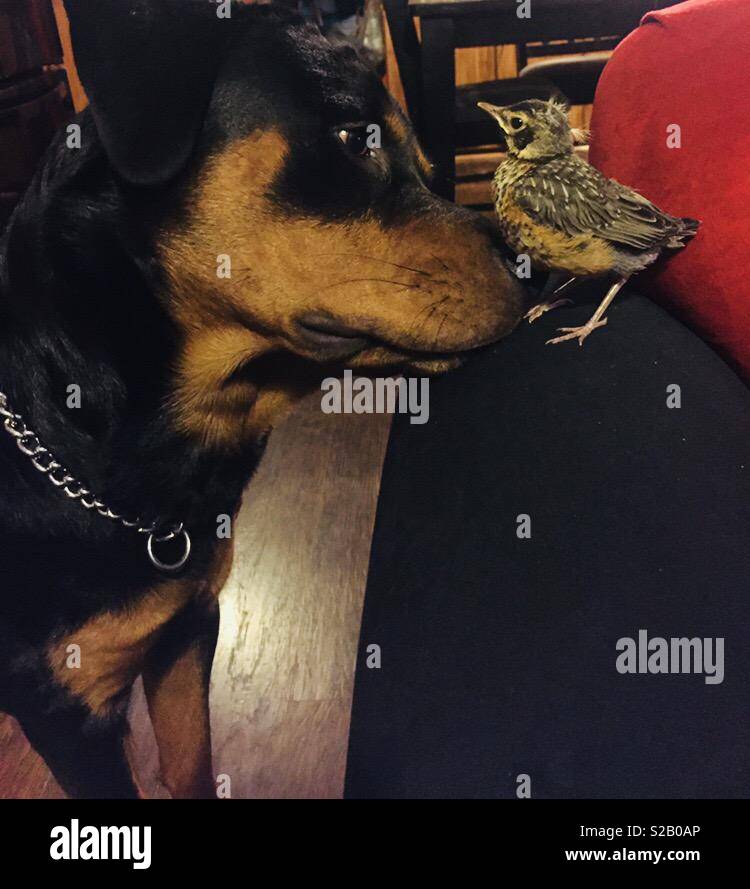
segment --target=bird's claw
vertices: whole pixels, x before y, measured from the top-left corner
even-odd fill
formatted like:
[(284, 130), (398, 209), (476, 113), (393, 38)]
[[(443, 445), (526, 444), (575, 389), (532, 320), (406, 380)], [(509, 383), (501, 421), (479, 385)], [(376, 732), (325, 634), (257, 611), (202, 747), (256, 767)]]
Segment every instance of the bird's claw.
[(545, 344), (555, 344), (574, 339), (578, 339), (579, 346), (581, 346), (585, 338), (596, 329), (607, 324), (607, 318), (595, 322), (589, 321), (585, 325), (578, 327), (563, 327), (558, 330), (565, 335), (549, 339)]
[(567, 303), (572, 303), (572, 300), (568, 299), (561, 299), (551, 303), (544, 302), (532, 307), (524, 316), (531, 324), (548, 311)]

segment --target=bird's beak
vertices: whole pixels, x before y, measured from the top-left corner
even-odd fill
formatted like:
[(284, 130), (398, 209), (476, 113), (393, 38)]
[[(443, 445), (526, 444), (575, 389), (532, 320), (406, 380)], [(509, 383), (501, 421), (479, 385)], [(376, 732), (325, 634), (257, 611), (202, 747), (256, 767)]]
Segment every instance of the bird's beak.
[(505, 106), (498, 106), (485, 102), (478, 102), (477, 104), (479, 108), (486, 112), (495, 118), (501, 129), (505, 132), (502, 120), (501, 113), (505, 110)]

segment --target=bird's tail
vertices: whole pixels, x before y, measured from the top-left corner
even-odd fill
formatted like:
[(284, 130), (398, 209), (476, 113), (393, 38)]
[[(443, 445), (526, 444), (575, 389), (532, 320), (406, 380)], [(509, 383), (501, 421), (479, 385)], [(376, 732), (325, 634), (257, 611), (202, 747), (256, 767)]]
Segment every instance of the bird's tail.
[(667, 247), (677, 249), (684, 247), (689, 240), (695, 236), (701, 224), (700, 221), (687, 217), (676, 219), (677, 224), (676, 229), (667, 244)]

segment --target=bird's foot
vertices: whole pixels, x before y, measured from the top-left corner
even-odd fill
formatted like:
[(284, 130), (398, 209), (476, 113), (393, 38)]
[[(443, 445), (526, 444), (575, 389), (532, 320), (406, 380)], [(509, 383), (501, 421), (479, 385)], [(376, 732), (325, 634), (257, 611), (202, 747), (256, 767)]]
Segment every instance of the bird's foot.
[(579, 346), (581, 346), (585, 338), (596, 329), (607, 324), (607, 318), (597, 321), (591, 320), (582, 326), (570, 328), (564, 327), (558, 329), (565, 335), (549, 339), (546, 344), (555, 344), (574, 339), (578, 339)]
[(564, 304), (573, 302), (569, 299), (561, 299), (554, 302), (543, 302), (531, 308), (524, 316), (531, 324), (548, 311), (556, 308)]

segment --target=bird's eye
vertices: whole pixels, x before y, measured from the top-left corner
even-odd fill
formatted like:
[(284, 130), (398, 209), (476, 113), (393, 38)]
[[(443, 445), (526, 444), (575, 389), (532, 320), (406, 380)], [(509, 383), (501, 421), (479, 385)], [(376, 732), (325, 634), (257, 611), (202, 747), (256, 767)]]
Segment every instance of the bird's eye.
[(517, 116), (510, 117), (510, 125), (513, 130), (520, 130), (524, 125), (523, 119)]
[(339, 140), (345, 147), (348, 153), (357, 158), (365, 158), (371, 156), (373, 152), (368, 143), (368, 133), (365, 127), (350, 127), (339, 130), (336, 135)]

